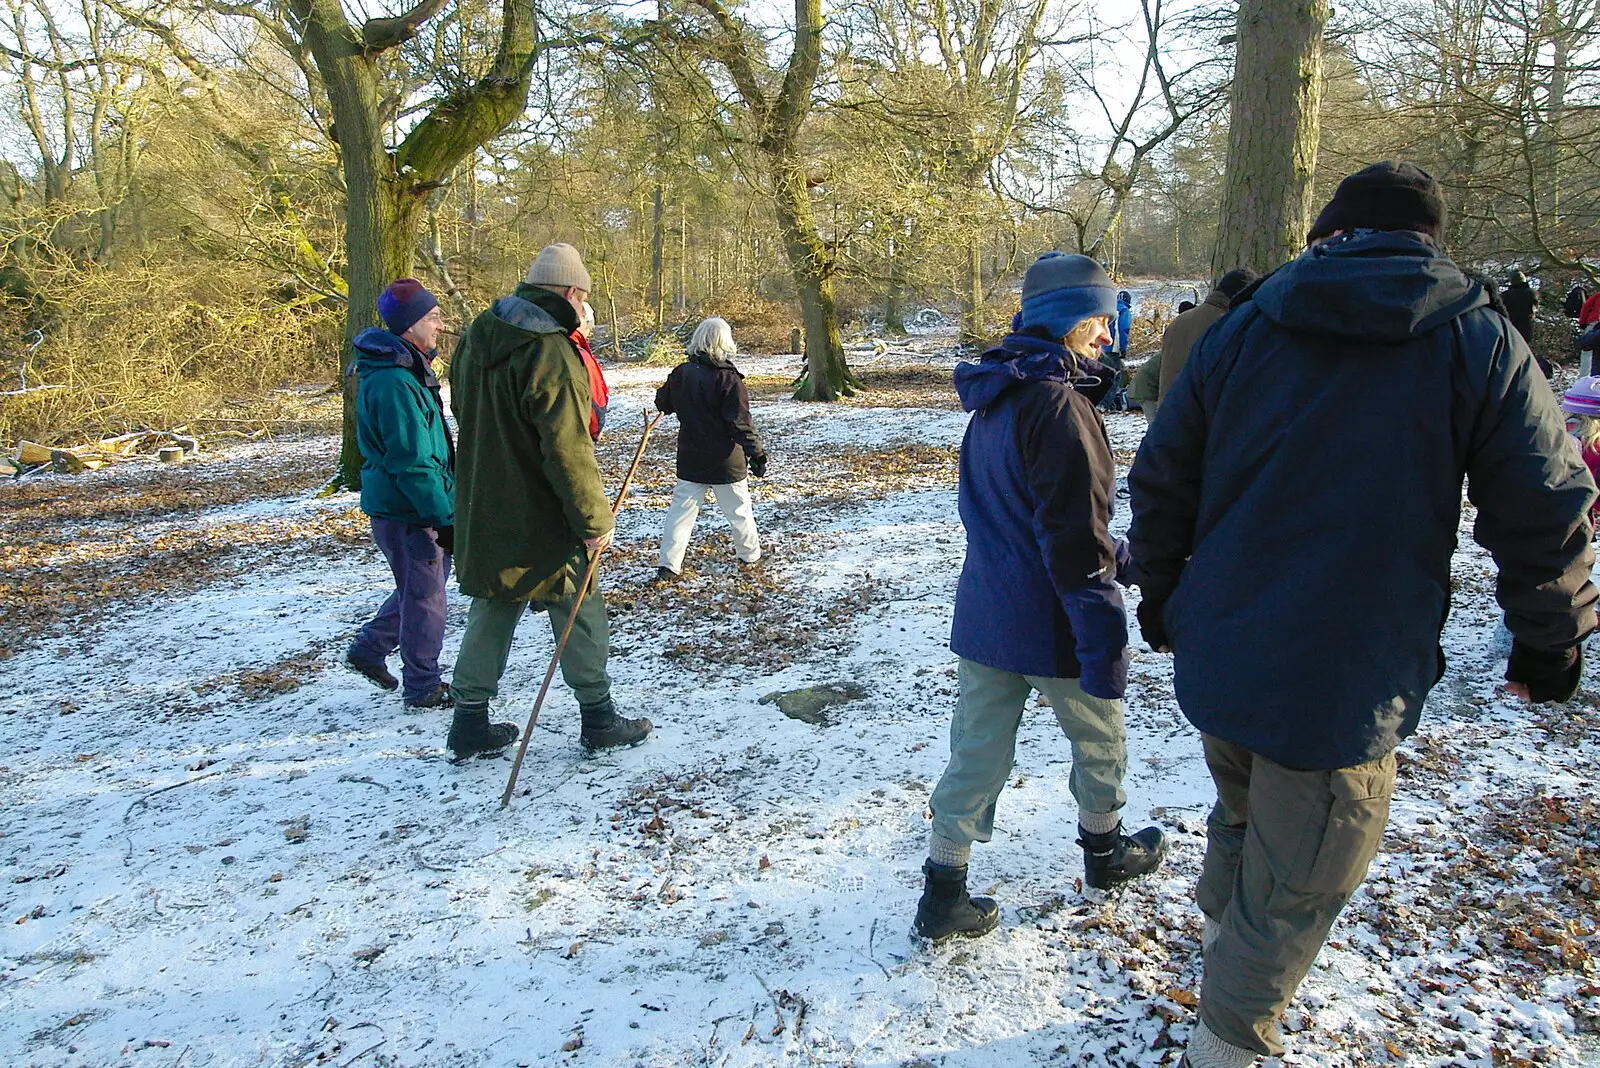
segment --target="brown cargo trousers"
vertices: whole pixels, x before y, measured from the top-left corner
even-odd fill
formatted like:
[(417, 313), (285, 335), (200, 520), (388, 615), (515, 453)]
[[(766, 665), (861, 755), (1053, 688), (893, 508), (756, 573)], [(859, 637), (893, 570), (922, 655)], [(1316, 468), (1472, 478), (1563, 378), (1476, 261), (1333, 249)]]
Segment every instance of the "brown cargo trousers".
[(1335, 771), (1294, 770), (1211, 735), (1204, 735), (1204, 753), (1219, 796), (1208, 820), (1206, 853), (1196, 896), (1205, 916), (1220, 923), (1220, 934), (1205, 952), (1200, 1017), (1210, 1031), (1225, 1042), (1269, 1057), (1283, 1054), (1277, 1020), (1307, 974), (1334, 921), (1364, 878), (1382, 840), (1396, 777), (1396, 762), (1392, 752), (1375, 761)]

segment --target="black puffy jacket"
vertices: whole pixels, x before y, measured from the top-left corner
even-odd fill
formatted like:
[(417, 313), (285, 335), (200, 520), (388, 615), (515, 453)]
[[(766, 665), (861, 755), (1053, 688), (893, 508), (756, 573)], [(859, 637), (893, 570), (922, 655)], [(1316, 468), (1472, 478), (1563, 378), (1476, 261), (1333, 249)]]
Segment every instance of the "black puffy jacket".
[(677, 476), (686, 481), (711, 485), (736, 483), (748, 477), (747, 460), (764, 455), (763, 446), (751, 420), (749, 396), (741, 374), (728, 359), (696, 354), (673, 370), (654, 398), (660, 412), (678, 415), (680, 425), (677, 449)]
[(1440, 676), (1439, 636), (1448, 610), (1463, 478), (1478, 513), (1474, 537), (1496, 557), (1499, 599), (1515, 638), (1537, 651), (1569, 650), (1596, 627), (1588, 507), (1597, 492), (1524, 341), (1456, 265), (1415, 234), (1359, 232), (1315, 247), (1278, 271), (1201, 337), (1148, 432), (1131, 472), (1131, 546), (1144, 597), (1158, 610), (1175, 654), (1175, 690), (1184, 713), (1199, 729), (1296, 768), (1344, 768), (1383, 756), (1416, 728), (1424, 698)]

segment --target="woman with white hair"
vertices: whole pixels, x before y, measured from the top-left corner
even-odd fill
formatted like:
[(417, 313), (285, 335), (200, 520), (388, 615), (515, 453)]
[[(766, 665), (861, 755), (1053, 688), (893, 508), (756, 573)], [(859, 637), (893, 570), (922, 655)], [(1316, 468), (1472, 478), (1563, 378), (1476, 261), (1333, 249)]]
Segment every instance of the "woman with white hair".
[(666, 518), (656, 580), (668, 583), (679, 578), (688, 541), (707, 491), (713, 492), (719, 509), (731, 525), (735, 551), (742, 565), (755, 565), (762, 555), (748, 487), (748, 476), (765, 477), (766, 454), (751, 420), (749, 397), (742, 375), (730, 361), (736, 351), (731, 329), (724, 319), (713, 317), (699, 323), (686, 346), (688, 360), (674, 369), (656, 395), (655, 404), (659, 411), (677, 415), (680, 423), (676, 468), (678, 480)]

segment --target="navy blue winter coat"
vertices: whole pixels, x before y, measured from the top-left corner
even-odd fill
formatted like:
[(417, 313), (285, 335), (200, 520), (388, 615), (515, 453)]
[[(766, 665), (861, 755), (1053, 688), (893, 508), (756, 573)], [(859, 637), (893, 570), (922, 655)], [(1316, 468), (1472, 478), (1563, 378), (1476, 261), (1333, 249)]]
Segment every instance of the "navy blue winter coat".
[(1104, 427), (1094, 406), (1109, 386), (1111, 373), (1095, 360), (1079, 360), (1074, 374), (1070, 355), (1058, 344), (1012, 333), (975, 363), (958, 364), (954, 381), (965, 410), (973, 413), (960, 451), (959, 510), (967, 535), (967, 553), (957, 590), (950, 649), (960, 656), (993, 668), (1024, 675), (1078, 679), (1085, 692), (1104, 698), (1120, 698), (1126, 690), (1127, 626), (1120, 590), (1115, 583), (1118, 548), (1107, 528), (1115, 497), (1115, 469)]
[(1484, 289), (1417, 234), (1358, 232), (1311, 249), (1267, 279), (1200, 338), (1149, 429), (1129, 477), (1134, 515), (1130, 539), (1139, 584), (1175, 652), (1175, 687), (1181, 709), (1198, 729), (1295, 768), (1336, 769), (1378, 759), (1415, 730), (1424, 700), (1444, 669), (1438, 639), (1449, 608), (1464, 476), (1478, 513), (1474, 538), (1494, 555), (1499, 568), (1499, 598), (1516, 639), (1537, 650), (1569, 649), (1595, 628), (1588, 506), (1596, 491), (1526, 345), (1504, 316), (1488, 308)]

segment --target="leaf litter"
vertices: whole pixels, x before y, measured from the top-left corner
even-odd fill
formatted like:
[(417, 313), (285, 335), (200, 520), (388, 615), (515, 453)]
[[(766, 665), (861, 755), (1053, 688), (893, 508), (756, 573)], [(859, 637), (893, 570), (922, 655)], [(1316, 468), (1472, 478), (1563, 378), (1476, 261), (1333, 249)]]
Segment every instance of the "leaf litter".
[[(356, 1040), (392, 1064), (513, 1064), (577, 1055), (597, 1064), (1174, 1064), (1190, 1029), (1199, 988), (1199, 916), (1192, 903), (1210, 791), (1196, 739), (1172, 701), (1170, 660), (1137, 652), (1129, 703), (1131, 819), (1156, 819), (1174, 838), (1169, 869), (1110, 898), (1084, 888), (1072, 835), (1067, 748), (1046, 712), (1026, 716), (994, 843), (975, 851), (973, 883), (1002, 901), (1002, 927), (985, 940), (931, 949), (906, 936), (919, 888), (927, 793), (943, 766), (955, 671), (945, 642), (963, 542), (954, 502), (954, 453), (964, 421), (918, 366), (897, 405), (885, 375), (870, 402), (826, 411), (777, 399), (756, 408), (774, 461), (754, 495), (770, 558), (760, 570), (739, 570), (714, 508), (702, 515), (682, 584), (647, 585), (672, 472), (671, 432), (654, 443), (603, 579), (613, 619), (615, 693), (624, 712), (652, 716), (658, 736), (635, 751), (590, 757), (576, 747), (576, 703), (558, 684), (533, 739), (522, 795), (499, 812), (504, 761), (450, 767), (441, 748), (447, 716), (401, 714), (398, 699), (337, 668), (341, 646), (387, 591), (387, 576), (348, 497), (313, 503), (305, 443), (254, 446), (209, 460), (206, 479), (224, 488), (206, 505), (152, 487), (147, 515), (134, 485), (96, 512), (90, 477), (23, 484), (33, 503), (61, 509), (58, 526), (0, 506), (0, 536), (30, 543), (66, 608), (22, 616), (37, 636), (12, 643), (0, 710), (20, 741), (0, 767), (3, 946), (0, 987), (18, 1010), (0, 1018), (0, 1044), (28, 1064), (120, 1063), (135, 1034), (190, 1048), (193, 1063), (315, 1063)], [(1497, 694), (1491, 561), (1464, 537), (1445, 645), (1451, 666), (1403, 760), (1386, 846), (1287, 1015), (1290, 1065), (1580, 1065), (1600, 1012), (1596, 973), (1595, 690), (1567, 709), (1521, 710)], [(496, 713), (523, 718), (551, 648), (547, 625), (523, 623)], [(624, 368), (601, 461), (613, 486), (652, 382)], [(829, 710), (829, 730), (781, 717), (761, 696), (833, 685), (862, 695)], [(1129, 456), (1143, 427), (1139, 415), (1107, 417), (1114, 446)], [(452, 592), (446, 661), (458, 646), (466, 605)], [(295, 485), (260, 482), (261, 464), (280, 464)], [(204, 720), (172, 714), (195, 700), (212, 703)]]

